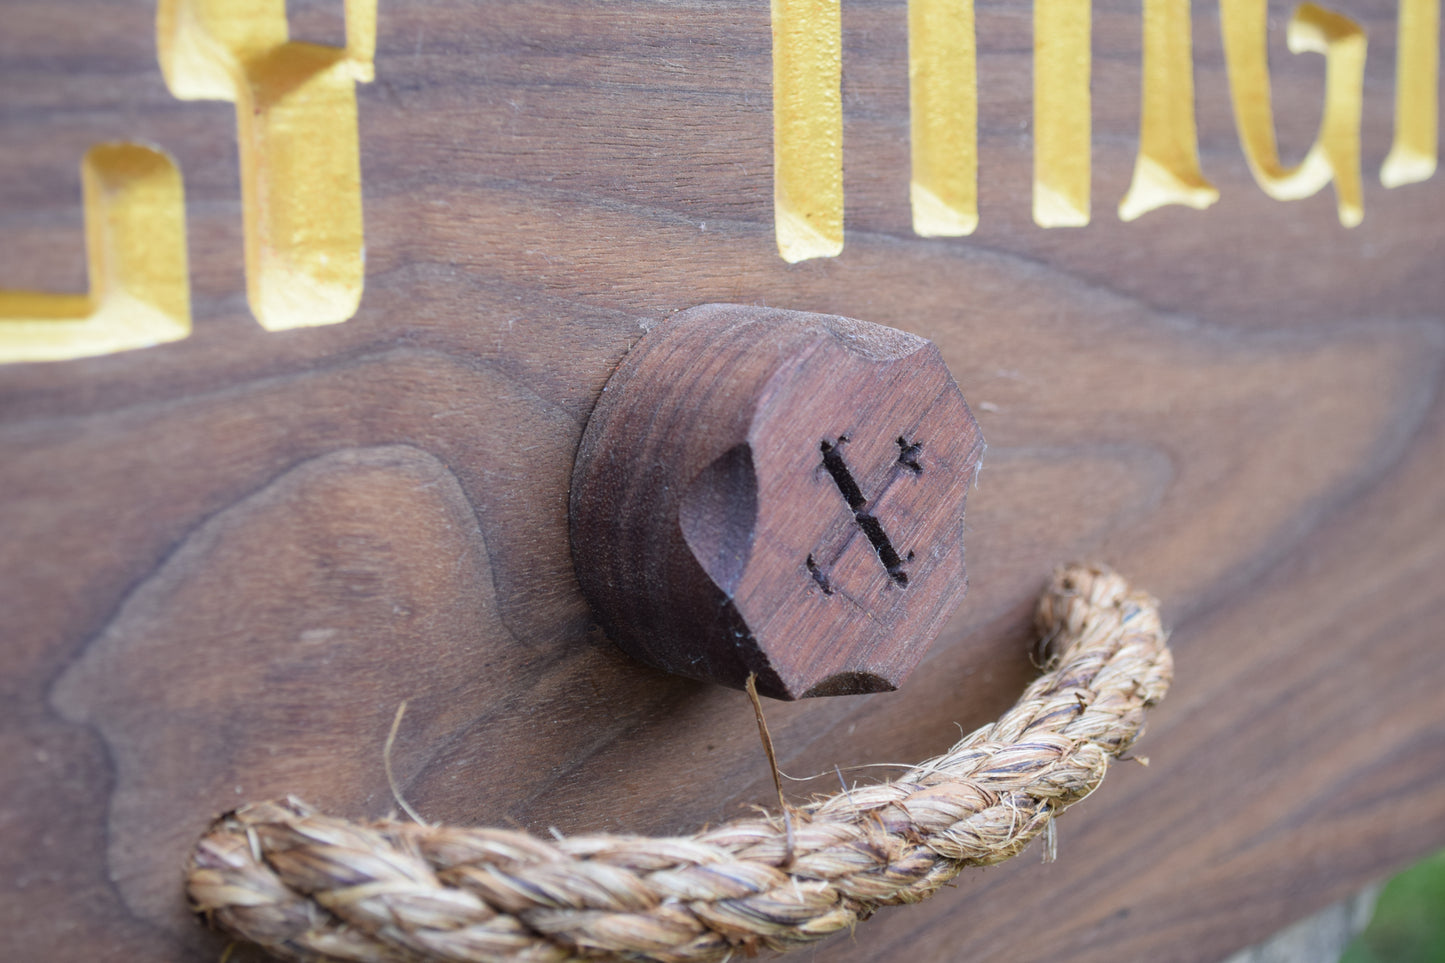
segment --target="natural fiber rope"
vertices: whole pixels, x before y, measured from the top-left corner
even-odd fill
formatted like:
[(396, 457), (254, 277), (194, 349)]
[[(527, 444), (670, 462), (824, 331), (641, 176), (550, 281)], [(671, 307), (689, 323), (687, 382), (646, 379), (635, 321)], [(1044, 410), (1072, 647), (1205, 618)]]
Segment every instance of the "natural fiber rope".
[(1058, 813), (1099, 786), (1111, 758), (1124, 752), (1141, 732), (1145, 709), (1164, 697), (1173, 669), (1156, 602), (1104, 568), (1074, 567), (1058, 572), (1038, 605), (1037, 623), (1047, 649), (1047, 669), (1000, 720), (967, 736), (945, 754), (908, 770), (896, 780), (817, 799), (784, 815), (739, 819), (685, 838), (595, 835), (549, 840), (516, 831), (385, 822), (360, 824), (321, 815), (296, 800), (252, 805), (221, 819), (198, 844), (189, 867), (188, 889), (196, 908), (222, 929), (289, 960), (430, 963), (437, 961), (545, 963), (602, 958), (691, 963), (798, 946), (850, 928), (880, 905), (916, 902), (932, 894), (967, 866), (997, 863), (1021, 851)]

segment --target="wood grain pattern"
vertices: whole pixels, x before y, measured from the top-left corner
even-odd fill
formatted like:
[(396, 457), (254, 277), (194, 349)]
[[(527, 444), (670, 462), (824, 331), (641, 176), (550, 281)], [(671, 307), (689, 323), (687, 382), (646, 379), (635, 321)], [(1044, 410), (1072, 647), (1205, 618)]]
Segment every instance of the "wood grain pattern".
[[(211, 961), (221, 949), (179, 906), (183, 850), (213, 815), (238, 801), (298, 790), (340, 815), (376, 817), (392, 809), (380, 751), (398, 702), (411, 700), (392, 756), (406, 796), (427, 818), (561, 829), (688, 829), (766, 800), (771, 789), (745, 696), (659, 674), (618, 654), (592, 626), (568, 559), (566, 508), (572, 460), (593, 400), (643, 326), (707, 301), (760, 304), (860, 318), (932, 338), (976, 411), (991, 448), (968, 508), (969, 597), (902, 692), (769, 707), (782, 768), (828, 789), (854, 764), (919, 760), (1010, 703), (1029, 674), (1028, 604), (1054, 563), (1104, 557), (1164, 599), (1175, 630), (1179, 680), (1139, 748), (1154, 764), (1124, 767), (1060, 828), (1058, 863), (1023, 860), (972, 876), (930, 905), (886, 912), (816, 959), (1214, 960), (1445, 840), (1445, 675), (1437, 613), (1445, 591), (1445, 404), (1439, 394), (1445, 350), (1445, 179), (1387, 192), (1374, 178), (1390, 142), (1395, 4), (1358, 0), (1338, 5), (1367, 27), (1364, 224), (1344, 231), (1327, 193), (1291, 205), (1270, 201), (1250, 182), (1232, 125), (1215, 7), (1195, 5), (1200, 159), (1222, 199), (1205, 213), (1166, 208), (1124, 225), (1106, 214), (1128, 186), (1137, 132), (1138, 4), (1094, 3), (1094, 224), (1045, 232), (1030, 221), (1030, 10), (1015, 0), (978, 4), (980, 225), (971, 238), (922, 240), (909, 229), (906, 14), (899, 3), (844, 3), (846, 247), (841, 258), (784, 265), (773, 246), (767, 4), (492, 0), (380, 4), (375, 83), (359, 88), (368, 286), (357, 318), (331, 327), (266, 334), (246, 308), (233, 106), (172, 100), (156, 67), (151, 4), (140, 0), (10, 0), (0, 32), (0, 285), (78, 292), (85, 287), (76, 165), (90, 143), (129, 137), (164, 145), (186, 176), (195, 334), (173, 345), (77, 362), (0, 368), (0, 610), (7, 616), (0, 686), (0, 926), (13, 959)], [(1282, 154), (1295, 159), (1316, 133), (1323, 72), (1318, 58), (1290, 56), (1274, 32), (1270, 49)]]

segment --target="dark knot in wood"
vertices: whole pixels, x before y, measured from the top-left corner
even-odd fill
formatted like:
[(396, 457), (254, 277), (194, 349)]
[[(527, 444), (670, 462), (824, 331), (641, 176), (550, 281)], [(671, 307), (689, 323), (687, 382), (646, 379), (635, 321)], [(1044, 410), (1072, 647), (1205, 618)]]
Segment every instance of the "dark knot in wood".
[(571, 498), (572, 547), (579, 580), (609, 636), (629, 654), (674, 673), (740, 688), (754, 671), (761, 692), (782, 699), (896, 689), (920, 659), (966, 592), (962, 537), (965, 500), (985, 447), (977, 424), (933, 343), (898, 330), (838, 317), (734, 305), (706, 305), (682, 313), (643, 336), (608, 382), (585, 430), (574, 471)]

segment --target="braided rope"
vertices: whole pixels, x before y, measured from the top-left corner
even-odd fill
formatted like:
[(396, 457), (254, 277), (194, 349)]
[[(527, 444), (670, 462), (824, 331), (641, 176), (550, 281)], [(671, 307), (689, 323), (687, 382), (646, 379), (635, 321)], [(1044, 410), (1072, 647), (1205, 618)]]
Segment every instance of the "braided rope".
[(581, 836), (553, 841), (512, 830), (435, 826), (387, 821), (364, 825), (322, 815), (295, 800), (250, 805), (219, 820), (192, 853), (187, 887), (195, 908), (222, 929), (290, 961), (382, 963), (557, 963), (608, 958), (683, 963), (720, 961), (762, 949), (785, 950), (849, 929), (880, 905), (916, 902), (932, 894), (967, 866), (993, 864), (1020, 852), (1061, 810), (1091, 793), (1142, 729), (1145, 709), (1164, 697), (1173, 668), (1156, 602), (1104, 568), (1075, 567), (1059, 571), (1038, 604), (1037, 623), (1048, 652), (1047, 670), (998, 721), (965, 737), (945, 754), (913, 767), (895, 780), (818, 799), (782, 815), (739, 819), (687, 837)]

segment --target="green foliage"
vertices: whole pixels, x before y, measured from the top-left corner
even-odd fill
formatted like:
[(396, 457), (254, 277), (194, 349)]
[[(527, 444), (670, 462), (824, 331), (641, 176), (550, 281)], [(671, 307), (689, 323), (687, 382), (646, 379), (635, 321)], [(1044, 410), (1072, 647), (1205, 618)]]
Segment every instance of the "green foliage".
[(1398, 874), (1385, 885), (1369, 926), (1348, 946), (1339, 963), (1445, 963), (1445, 850)]

